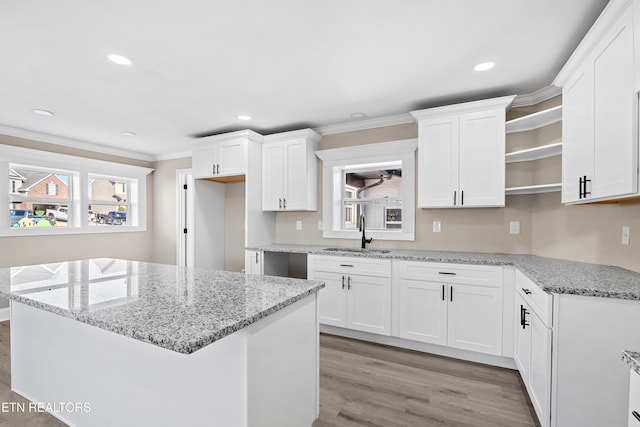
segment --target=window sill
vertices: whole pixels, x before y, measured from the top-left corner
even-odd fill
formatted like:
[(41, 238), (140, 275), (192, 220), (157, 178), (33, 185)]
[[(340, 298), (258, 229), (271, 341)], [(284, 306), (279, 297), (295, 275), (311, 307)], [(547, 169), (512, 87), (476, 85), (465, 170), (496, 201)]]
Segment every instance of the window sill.
[(118, 226), (113, 226), (111, 227), (84, 227), (80, 228), (70, 227), (36, 227), (8, 229), (0, 231), (0, 237), (12, 237), (35, 236), (67, 235), (84, 234), (106, 234), (115, 233), (138, 232), (142, 232), (147, 231), (146, 226), (126, 226), (122, 227)]
[[(376, 240), (394, 241), (415, 241), (415, 234), (411, 232), (391, 231), (366, 231), (366, 238), (373, 238), (375, 242)], [(323, 231), (323, 238), (332, 238), (343, 239), (360, 240), (362, 236), (361, 232), (357, 231), (337, 230), (333, 230), (329, 231)]]

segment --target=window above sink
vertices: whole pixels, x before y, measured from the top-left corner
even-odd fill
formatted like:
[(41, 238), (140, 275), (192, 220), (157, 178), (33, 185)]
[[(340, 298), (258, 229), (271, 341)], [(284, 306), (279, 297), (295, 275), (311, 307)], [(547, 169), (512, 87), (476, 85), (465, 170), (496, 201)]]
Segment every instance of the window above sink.
[(358, 229), (360, 215), (364, 215), (366, 220), (366, 235), (377, 240), (414, 240), (415, 216), (415, 152), (417, 145), (417, 139), (404, 140), (317, 151), (318, 157), (323, 160), (323, 238), (336, 238), (359, 239), (361, 235)]

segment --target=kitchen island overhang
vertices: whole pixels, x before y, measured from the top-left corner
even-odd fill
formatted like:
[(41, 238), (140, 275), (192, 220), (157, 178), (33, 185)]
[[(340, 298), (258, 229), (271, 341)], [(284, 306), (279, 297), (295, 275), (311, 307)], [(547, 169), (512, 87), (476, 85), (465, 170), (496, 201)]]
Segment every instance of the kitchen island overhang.
[(0, 293), (11, 299), (11, 333), (12, 389), (32, 401), (42, 403), (72, 403), (82, 410), (52, 412), (55, 416), (72, 425), (83, 426), (139, 425), (292, 426), (311, 425), (318, 413), (318, 345), (317, 291), (324, 286), (321, 282), (258, 276), (111, 259), (96, 259), (0, 270)]

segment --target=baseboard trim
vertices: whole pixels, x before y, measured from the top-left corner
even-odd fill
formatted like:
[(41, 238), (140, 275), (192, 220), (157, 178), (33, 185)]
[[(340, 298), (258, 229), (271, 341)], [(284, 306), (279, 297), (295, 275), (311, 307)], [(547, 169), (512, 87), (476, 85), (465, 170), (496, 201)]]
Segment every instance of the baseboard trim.
[(0, 322), (6, 321), (10, 320), (10, 307), (3, 307), (5, 308), (0, 308)]
[(510, 369), (517, 370), (517, 367), (513, 358), (485, 354), (415, 341), (395, 337), (379, 335), (375, 334), (326, 325), (320, 325), (320, 332), (366, 341), (428, 353), (494, 366)]

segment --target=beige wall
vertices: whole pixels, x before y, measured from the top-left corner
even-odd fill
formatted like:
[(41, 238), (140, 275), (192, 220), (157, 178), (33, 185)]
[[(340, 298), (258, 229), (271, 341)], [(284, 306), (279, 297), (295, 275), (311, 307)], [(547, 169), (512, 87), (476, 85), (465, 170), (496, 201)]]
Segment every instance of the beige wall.
[(232, 271), (241, 272), (244, 268), (245, 238), (245, 183), (230, 183), (225, 185), (225, 214), (224, 218), (225, 224), (225, 242), (224, 246), (225, 252), (225, 270)]
[(153, 174), (154, 183), (153, 200), (152, 208), (150, 209), (153, 220), (153, 225), (151, 229), (153, 234), (153, 244), (151, 257), (151, 261), (160, 263), (171, 264), (176, 264), (176, 231), (177, 227), (176, 206), (176, 194), (177, 190), (176, 185), (176, 171), (179, 169), (191, 169), (191, 157), (182, 158), (163, 161), (154, 162), (153, 167), (155, 170)]
[[(640, 218), (640, 204), (565, 206), (560, 203), (560, 192), (537, 195), (507, 196), (505, 208), (458, 209), (416, 209), (416, 239), (412, 242), (375, 241), (371, 246), (376, 247), (514, 253), (524, 253), (618, 266), (640, 272), (640, 236)], [(358, 246), (358, 240), (323, 239), (317, 223), (322, 217), (322, 192), (319, 185), (319, 210), (315, 212), (283, 212), (276, 215), (276, 243), (313, 244), (332, 246)], [(417, 138), (417, 127), (411, 124), (324, 136), (320, 143), (320, 149), (333, 148), (411, 138)], [(561, 156), (536, 161), (507, 165), (507, 186), (521, 186), (535, 184), (547, 184), (561, 181)], [(562, 128), (560, 122), (534, 131), (507, 135), (507, 152), (561, 141)], [(537, 105), (511, 110), (508, 116), (515, 117), (561, 104), (560, 96)], [(631, 245), (620, 244), (622, 225), (631, 226)], [(521, 221), (521, 235), (509, 235), (509, 221)], [(442, 233), (431, 232), (433, 219), (442, 221)], [(303, 221), (302, 231), (295, 231), (296, 220)], [(322, 183), (322, 167), (319, 171), (319, 183)]]

